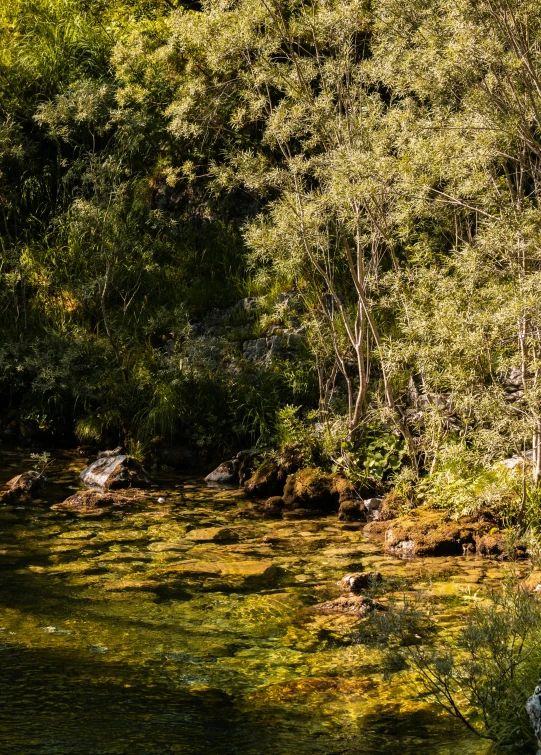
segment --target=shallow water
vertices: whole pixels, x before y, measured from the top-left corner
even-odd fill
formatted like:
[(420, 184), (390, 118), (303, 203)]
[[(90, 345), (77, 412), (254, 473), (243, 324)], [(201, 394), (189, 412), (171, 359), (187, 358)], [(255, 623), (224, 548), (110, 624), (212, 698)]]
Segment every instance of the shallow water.
[[(78, 488), (78, 473), (86, 461), (66, 453), (57, 454), (44, 500), (0, 506), (0, 754), (147, 755), (178, 753), (185, 755), (289, 755), (293, 753), (379, 755), (481, 755), (487, 748), (419, 697), (408, 681), (383, 682), (377, 649), (357, 641), (359, 623), (350, 617), (322, 616), (309, 611), (314, 604), (341, 594), (335, 582), (351, 570), (378, 568), (389, 581), (404, 578), (407, 589), (422, 588), (437, 605), (441, 622), (459, 623), (469, 601), (503, 574), (499, 565), (473, 557), (403, 561), (382, 555), (378, 546), (330, 518), (314, 521), (271, 521), (258, 518), (239, 491), (209, 489), (199, 480), (169, 476), (147, 495), (144, 508), (85, 518), (48, 509)], [(239, 535), (238, 543), (194, 543), (185, 537), (190, 528), (232, 526)], [(27, 454), (3, 450), (0, 454), (0, 484), (33, 465)]]

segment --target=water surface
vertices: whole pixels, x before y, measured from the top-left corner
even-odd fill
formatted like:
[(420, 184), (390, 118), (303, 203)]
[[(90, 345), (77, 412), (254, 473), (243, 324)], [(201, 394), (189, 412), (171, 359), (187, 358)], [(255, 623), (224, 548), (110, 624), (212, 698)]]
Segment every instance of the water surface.
[[(422, 589), (437, 606), (441, 621), (457, 625), (474, 596), (501, 576), (501, 566), (472, 557), (405, 561), (382, 555), (378, 546), (331, 517), (315, 521), (272, 521), (259, 518), (239, 491), (209, 489), (198, 479), (169, 475), (147, 494), (142, 508), (94, 517), (78, 517), (48, 508), (79, 488), (78, 475), (86, 460), (60, 452), (49, 475), (50, 483), (42, 500), (0, 505), (0, 755), (164, 755), (271, 755), (377, 755), (481, 755), (487, 748), (440, 713), (402, 678), (385, 683), (380, 672), (379, 650), (358, 640), (360, 624), (350, 617), (322, 616), (311, 611), (311, 605), (341, 594), (335, 582), (351, 570), (378, 568), (392, 585), (404, 578), (402, 589)], [(240, 535), (238, 543), (194, 543), (184, 537), (192, 528), (229, 525)], [(0, 483), (33, 465), (27, 454), (1, 450)]]

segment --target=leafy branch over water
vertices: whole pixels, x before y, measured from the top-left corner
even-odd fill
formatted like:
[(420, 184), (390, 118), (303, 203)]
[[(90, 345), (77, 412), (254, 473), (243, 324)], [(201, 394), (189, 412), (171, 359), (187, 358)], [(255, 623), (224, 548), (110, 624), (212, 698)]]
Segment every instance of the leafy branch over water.
[(520, 748), (536, 742), (525, 709), (525, 703), (536, 685), (541, 665), (541, 605), (538, 599), (513, 577), (508, 577), (501, 588), (490, 593), (486, 599), (473, 607), (462, 630), (454, 634), (438, 623), (421, 594), (414, 598), (406, 597), (387, 612), (372, 619), (384, 646), (384, 674), (390, 679), (396, 673), (409, 669), (408, 679), (439, 706), (479, 737), (489, 739), (502, 746)]

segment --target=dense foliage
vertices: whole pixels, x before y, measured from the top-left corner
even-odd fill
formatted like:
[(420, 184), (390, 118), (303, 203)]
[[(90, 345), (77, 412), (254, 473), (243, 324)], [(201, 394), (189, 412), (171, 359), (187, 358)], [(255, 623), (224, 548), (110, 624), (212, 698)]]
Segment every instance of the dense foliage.
[[(7, 0), (0, 11), (0, 85), (1, 391), (4, 422), (92, 442), (120, 439), (141, 450), (172, 440), (215, 450), (298, 439), (349, 473), (387, 478), (405, 465), (402, 481), (421, 474), (429, 479), (419, 494), (462, 510), (485, 499), (503, 501), (515, 519), (535, 492), (541, 471), (540, 362), (541, 19), (532, 0), (372, 0), (242, 0), (179, 5), (168, 1)], [(529, 452), (531, 471), (506, 475), (494, 465), (498, 459)], [(283, 345), (253, 359), (247, 345), (276, 337)], [(247, 296), (256, 297), (256, 310), (233, 305)]]

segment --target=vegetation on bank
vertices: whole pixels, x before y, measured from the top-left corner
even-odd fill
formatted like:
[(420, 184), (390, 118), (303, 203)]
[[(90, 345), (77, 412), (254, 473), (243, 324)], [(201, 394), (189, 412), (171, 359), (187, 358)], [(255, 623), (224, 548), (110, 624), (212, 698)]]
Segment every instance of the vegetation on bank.
[[(532, 0), (333, 1), (255, 0), (183, 3), (168, 1), (8, 0), (0, 11), (0, 329), (0, 406), (5, 437), (47, 437), (53, 442), (124, 443), (139, 456), (166, 445), (184, 445), (218, 454), (248, 446), (301, 448), (307, 463), (344, 470), (350, 478), (392, 481), (406, 506), (424, 502), (464, 515), (485, 504), (498, 508), (503, 524), (536, 534), (541, 467), (540, 290), (541, 20)], [(510, 469), (497, 463), (511, 456), (527, 458)]]

